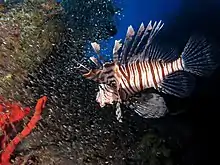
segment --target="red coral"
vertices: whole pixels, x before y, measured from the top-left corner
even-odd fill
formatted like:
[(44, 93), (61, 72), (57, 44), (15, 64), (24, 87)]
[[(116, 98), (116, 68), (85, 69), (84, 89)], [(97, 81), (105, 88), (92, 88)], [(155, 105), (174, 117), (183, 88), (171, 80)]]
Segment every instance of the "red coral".
[(4, 99), (0, 98), (0, 131), (2, 132), (2, 136), (0, 133), (0, 138), (1, 146), (2, 150), (3, 150), (0, 156), (0, 165), (10, 165), (10, 162), (9, 162), (11, 154), (12, 154), (18, 144), (19, 143), (29, 134), (30, 134), (32, 130), (40, 119), (42, 111), (45, 106), (46, 100), (47, 102), (47, 98), (48, 97), (44, 96), (43, 97), (39, 99), (37, 103), (35, 108), (35, 112), (33, 116), (29, 122), (22, 131), (15, 136), (10, 142), (11, 143), (7, 143), (8, 135), (7, 129), (8, 129), (11, 125), (13, 129), (13, 124), (21, 120), (30, 113), (30, 108), (22, 108), (19, 104), (15, 103), (11, 104), (11, 103), (5, 101)]

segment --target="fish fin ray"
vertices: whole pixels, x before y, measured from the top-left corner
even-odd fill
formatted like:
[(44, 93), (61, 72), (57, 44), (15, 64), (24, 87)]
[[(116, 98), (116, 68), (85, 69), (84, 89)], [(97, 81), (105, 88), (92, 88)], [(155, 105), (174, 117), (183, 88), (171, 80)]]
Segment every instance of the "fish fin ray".
[(96, 54), (99, 54), (100, 52), (100, 44), (96, 43), (97, 42), (92, 42), (91, 45)]
[(104, 58), (100, 53), (101, 49), (100, 46), (101, 45), (96, 42), (92, 42), (91, 45), (93, 49), (97, 55), (97, 58), (95, 58), (99, 61), (100, 65), (101, 65), (106, 62)]
[(166, 115), (168, 111), (168, 109), (164, 100), (159, 94), (155, 93), (149, 93), (142, 95), (140, 99), (139, 97), (132, 105), (133, 106), (132, 109), (140, 116), (144, 118), (158, 118), (162, 117)]
[(136, 34), (131, 46), (131, 48), (129, 52), (128, 57), (132, 57), (135, 53), (135, 48), (137, 48), (140, 41), (144, 33), (145, 29), (144, 25), (142, 22), (138, 30), (137, 34)]
[(187, 97), (191, 94), (194, 88), (195, 84), (195, 79), (190, 73), (183, 71), (177, 71), (165, 77), (165, 78), (159, 85), (159, 91), (160, 91), (166, 94), (174, 95), (174, 96), (182, 98)]
[(211, 44), (207, 42), (206, 38), (202, 36), (194, 35), (192, 36), (191, 36), (186, 45), (181, 55), (183, 63), (184, 69), (189, 72), (200, 76), (208, 76), (214, 71), (217, 66), (217, 64), (214, 60), (214, 57), (213, 57)]
[(145, 47), (146, 50), (147, 48), (152, 42), (155, 37), (162, 28), (164, 26), (164, 22), (163, 24), (161, 21), (159, 21), (158, 25), (156, 21), (153, 26), (148, 39), (147, 44)]
[(155, 44), (151, 44), (148, 48), (148, 49), (144, 51), (141, 55), (141, 59), (144, 60), (162, 60), (164, 62), (171, 62), (177, 59), (178, 57), (178, 53), (177, 49), (168, 47), (162, 46), (158, 44), (154, 43)]
[(121, 40), (115, 40), (115, 42), (113, 50), (113, 61), (116, 62), (119, 60), (119, 50), (121, 49), (122, 45)]
[(90, 59), (89, 60), (98, 67), (101, 67), (101, 64), (98, 60), (98, 59), (93, 56), (92, 56), (88, 58)]
[(120, 49), (120, 54), (118, 58), (120, 63), (128, 63), (131, 58), (134, 59), (134, 55), (136, 58), (140, 58), (139, 57), (143, 51), (145, 51), (152, 42), (162, 28), (164, 24), (160, 21), (158, 24), (156, 20), (153, 25), (152, 27), (152, 22), (151, 20), (146, 28), (145, 28), (143, 23), (142, 22), (136, 34), (132, 26), (130, 25), (128, 28), (126, 35), (125, 40), (123, 44), (121, 51)]
[(159, 22), (158, 24), (156, 20), (153, 25), (152, 27), (152, 21), (150, 21), (138, 45), (134, 53), (136, 56), (136, 54), (145, 55), (142, 53), (147, 51), (145, 50), (148, 50), (149, 46), (150, 46), (157, 35), (164, 25), (165, 24), (161, 22), (163, 21), (159, 21)]
[(135, 32), (132, 26), (130, 25), (127, 30), (126, 36), (122, 47), (121, 53), (119, 57), (120, 64), (121, 63), (125, 63), (127, 60), (127, 58), (130, 48), (133, 38), (133, 37), (135, 34)]

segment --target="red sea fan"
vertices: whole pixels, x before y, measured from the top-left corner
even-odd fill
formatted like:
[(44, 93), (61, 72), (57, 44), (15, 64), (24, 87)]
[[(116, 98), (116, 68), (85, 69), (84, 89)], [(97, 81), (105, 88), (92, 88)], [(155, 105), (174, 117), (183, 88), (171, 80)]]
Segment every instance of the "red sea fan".
[(11, 103), (1, 98), (0, 99), (0, 142), (1, 146), (0, 147), (2, 151), (0, 155), (0, 165), (10, 165), (10, 157), (13, 152), (18, 144), (19, 143), (28, 135), (30, 134), (32, 130), (40, 119), (43, 108), (44, 109), (47, 98), (46, 96), (42, 96), (38, 101), (35, 108), (35, 112), (31, 119), (21, 132), (16, 135), (10, 142), (8, 142), (9, 136), (12, 131), (12, 130), (16, 130), (14, 124), (24, 119), (24, 117), (28, 115), (30, 111), (30, 108), (22, 108), (19, 104), (15, 103)]

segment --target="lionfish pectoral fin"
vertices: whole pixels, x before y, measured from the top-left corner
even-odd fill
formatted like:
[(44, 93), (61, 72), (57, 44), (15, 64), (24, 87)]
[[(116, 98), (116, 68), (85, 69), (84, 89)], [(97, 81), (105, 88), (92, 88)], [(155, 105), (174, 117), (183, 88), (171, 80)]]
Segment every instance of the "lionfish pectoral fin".
[(116, 104), (116, 119), (120, 122), (122, 122), (122, 118), (123, 118), (122, 114), (121, 105), (120, 104), (122, 103), (118, 102)]
[(133, 106), (132, 109), (139, 115), (144, 118), (158, 118), (162, 117), (166, 115), (168, 111), (168, 109), (164, 100), (159, 94), (155, 93), (149, 93), (141, 97), (134, 102), (132, 106)]
[(191, 74), (184, 71), (177, 71), (165, 77), (165, 79), (159, 85), (159, 89), (157, 90), (162, 90), (160, 91), (166, 94), (174, 95), (174, 96), (182, 98), (187, 97), (190, 95), (195, 85), (195, 79)]

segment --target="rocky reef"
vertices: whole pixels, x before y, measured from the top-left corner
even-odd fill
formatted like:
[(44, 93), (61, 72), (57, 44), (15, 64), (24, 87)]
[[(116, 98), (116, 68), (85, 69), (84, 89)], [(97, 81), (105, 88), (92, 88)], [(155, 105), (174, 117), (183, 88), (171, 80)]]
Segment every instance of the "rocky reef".
[[(52, 50), (54, 45), (59, 41), (62, 33), (62, 22), (58, 19), (61, 12), (56, 9), (55, 3), (50, 2), (50, 9), (45, 8), (43, 5), (47, 1), (36, 1), (26, 0), (21, 3), (14, 3), (5, 4), (4, 12), (0, 12), (0, 80), (0, 91), (1, 95), (5, 97), (10, 98), (17, 100), (22, 100), (22, 96), (29, 95), (24, 93), (28, 91), (21, 91), (23, 87), (22, 86), (27, 77), (28, 72), (29, 72), (36, 68), (49, 54)], [(56, 15), (51, 16), (50, 13), (56, 11), (57, 11)]]

